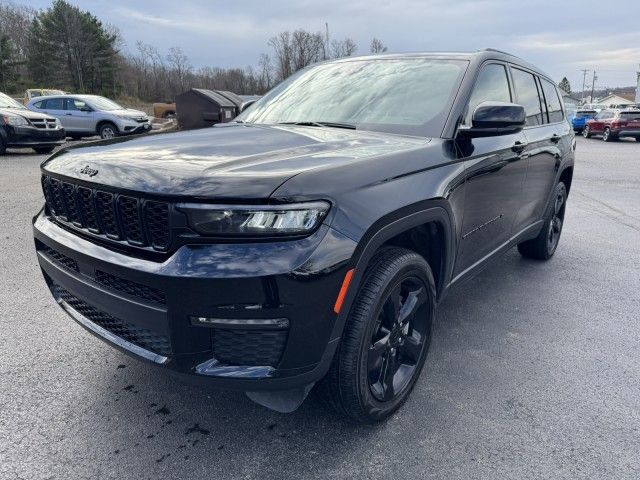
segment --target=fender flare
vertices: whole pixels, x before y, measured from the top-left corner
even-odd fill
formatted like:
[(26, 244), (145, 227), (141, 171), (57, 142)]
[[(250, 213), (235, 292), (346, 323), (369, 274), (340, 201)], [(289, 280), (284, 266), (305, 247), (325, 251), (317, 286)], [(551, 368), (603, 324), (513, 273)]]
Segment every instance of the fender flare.
[(456, 242), (453, 225), (453, 216), (449, 204), (444, 200), (430, 200), (405, 207), (384, 216), (377, 221), (367, 230), (358, 243), (348, 267), (354, 270), (353, 276), (334, 326), (331, 336), (331, 341), (341, 338), (344, 327), (351, 308), (364, 277), (366, 269), (371, 259), (379, 248), (387, 241), (401, 233), (410, 229), (426, 223), (435, 222), (439, 223), (443, 228), (445, 248), (444, 257), (437, 287), (438, 299), (442, 297), (451, 279), (456, 249)]

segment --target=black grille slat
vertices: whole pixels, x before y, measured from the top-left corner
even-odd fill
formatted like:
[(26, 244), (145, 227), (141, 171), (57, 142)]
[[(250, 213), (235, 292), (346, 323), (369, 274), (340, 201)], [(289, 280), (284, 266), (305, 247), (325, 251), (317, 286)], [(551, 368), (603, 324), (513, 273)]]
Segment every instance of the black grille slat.
[(95, 275), (95, 281), (105, 287), (123, 293), (139, 298), (143, 299), (156, 304), (162, 305), (166, 305), (166, 298), (163, 292), (155, 288), (140, 284), (139, 283), (124, 279), (100, 270), (96, 270)]
[(119, 212), (125, 239), (131, 243), (141, 245), (144, 243), (144, 237), (139, 209), (139, 203), (136, 198), (123, 196), (119, 198)]
[(283, 353), (287, 337), (287, 330), (252, 330), (230, 329), (214, 329), (213, 336), (213, 356), (220, 362), (227, 365), (240, 366), (277, 366)]
[(64, 182), (61, 186), (62, 198), (64, 202), (66, 213), (67, 221), (71, 222), (77, 225), (81, 226), (81, 222), (78, 211), (74, 185), (69, 183)]
[(99, 234), (99, 228), (93, 200), (93, 194), (91, 189), (84, 187), (78, 187), (77, 191), (81, 216), (83, 220), (83, 225), (91, 231)]
[(169, 337), (148, 329), (144, 329), (119, 319), (99, 310), (76, 297), (68, 291), (57, 285), (53, 285), (54, 293), (72, 308), (87, 319), (97, 325), (117, 336), (127, 341), (143, 348), (162, 355), (170, 355), (172, 350)]
[(73, 259), (49, 247), (46, 246), (40, 250), (47, 256), (55, 261), (62, 266), (67, 269), (75, 272), (79, 272), (79, 268), (77, 262)]
[(169, 223), (169, 211), (168, 204), (160, 202), (150, 201), (145, 202), (145, 219), (150, 243), (155, 248), (162, 250), (168, 248), (170, 235), (167, 226)]
[(117, 221), (115, 209), (115, 198), (113, 194), (97, 190), (95, 198), (97, 209), (99, 213), (101, 228), (108, 237), (115, 239), (120, 239), (121, 237)]
[(171, 244), (171, 233), (170, 207), (168, 203), (131, 196), (121, 195), (68, 182), (64, 182), (44, 174), (42, 180), (42, 187), (49, 213), (58, 220), (69, 223), (94, 235), (98, 235), (106, 239), (144, 248), (149, 247), (157, 251), (167, 251)]

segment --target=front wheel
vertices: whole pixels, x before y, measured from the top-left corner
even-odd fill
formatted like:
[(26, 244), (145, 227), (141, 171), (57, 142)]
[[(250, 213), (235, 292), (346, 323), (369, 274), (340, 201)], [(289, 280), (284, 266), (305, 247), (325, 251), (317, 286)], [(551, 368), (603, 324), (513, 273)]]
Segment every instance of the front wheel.
[(585, 127), (582, 132), (583, 137), (588, 139), (589, 138), (591, 137), (591, 132), (589, 126), (585, 126)]
[(117, 136), (118, 132), (117, 128), (114, 124), (110, 123), (102, 124), (98, 130), (98, 133), (101, 139), (111, 139)]
[(423, 257), (412, 251), (400, 248), (388, 248), (377, 253), (367, 270), (346, 322), (341, 343), (329, 372), (320, 384), (328, 400), (335, 409), (358, 423), (373, 423), (383, 420), (395, 412), (407, 398), (416, 383), (424, 364), (429, 347), (435, 314), (435, 283), (431, 270)]
[(555, 187), (553, 200), (549, 207), (544, 224), (539, 234), (536, 238), (518, 244), (518, 249), (521, 255), (525, 257), (541, 260), (547, 260), (551, 258), (557, 249), (562, 230), (565, 212), (567, 195), (566, 186), (561, 182)]

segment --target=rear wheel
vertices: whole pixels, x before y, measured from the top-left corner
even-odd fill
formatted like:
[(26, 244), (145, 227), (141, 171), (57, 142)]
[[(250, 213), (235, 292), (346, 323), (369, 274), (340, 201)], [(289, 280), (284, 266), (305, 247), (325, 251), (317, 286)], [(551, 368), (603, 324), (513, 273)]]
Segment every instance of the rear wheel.
[(566, 186), (561, 181), (556, 187), (554, 191), (554, 197), (546, 215), (544, 224), (539, 234), (536, 238), (518, 244), (518, 250), (524, 257), (542, 260), (548, 260), (553, 256), (558, 245), (562, 230), (567, 197)]
[(33, 149), (36, 153), (41, 154), (47, 154), (52, 152), (53, 151), (55, 147), (53, 146), (49, 146), (45, 147), (34, 147)]
[(591, 136), (591, 132), (589, 126), (585, 126), (585, 127), (582, 132), (583, 137), (586, 138), (590, 138)]
[(117, 127), (112, 123), (105, 123), (100, 126), (98, 130), (98, 134), (100, 135), (101, 139), (111, 139), (117, 136), (118, 132)]
[(605, 128), (605, 129), (602, 136), (603, 141), (608, 142), (613, 140), (614, 138), (609, 128)]
[(635, 137), (635, 141), (638, 142), (640, 142), (640, 137)]
[(4, 155), (6, 152), (6, 146), (4, 142), (0, 136), (0, 155)]
[(373, 423), (383, 420), (395, 412), (407, 398), (419, 377), (428, 352), (435, 313), (435, 283), (429, 266), (422, 256), (409, 250), (398, 248), (389, 248), (377, 253), (366, 273), (347, 320), (341, 343), (329, 372), (321, 385), (331, 405), (341, 413), (360, 423)]

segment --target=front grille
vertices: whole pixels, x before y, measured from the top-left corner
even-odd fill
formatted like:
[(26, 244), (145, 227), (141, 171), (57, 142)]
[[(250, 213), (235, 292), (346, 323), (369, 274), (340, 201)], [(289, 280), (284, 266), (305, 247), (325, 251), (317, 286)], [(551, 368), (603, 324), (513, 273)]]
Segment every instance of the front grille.
[(96, 270), (95, 275), (96, 282), (105, 287), (123, 293), (146, 300), (150, 302), (162, 305), (166, 305), (166, 298), (164, 293), (157, 289), (115, 276), (111, 274), (100, 270)]
[(56, 120), (51, 118), (48, 118), (44, 119), (32, 119), (30, 120), (31, 124), (37, 128), (42, 129), (55, 129), (56, 127)]
[(79, 268), (77, 262), (73, 259), (49, 247), (44, 246), (41, 250), (44, 254), (55, 261), (62, 266), (67, 269), (75, 272), (79, 272)]
[(93, 235), (143, 248), (149, 247), (157, 251), (166, 251), (171, 243), (170, 212), (168, 203), (149, 200), (137, 197), (120, 195), (98, 189), (78, 185), (68, 182), (64, 182), (44, 174), (42, 181), (43, 190), (49, 211), (56, 219), (80, 229)]
[(213, 356), (220, 362), (227, 365), (240, 366), (276, 366), (279, 362), (284, 349), (287, 337), (287, 330), (252, 330), (230, 329), (213, 329)]
[(54, 294), (76, 311), (90, 321), (115, 335), (127, 341), (145, 349), (166, 356), (171, 354), (171, 344), (168, 336), (159, 334), (153, 331), (135, 326), (99, 310), (76, 297), (66, 290), (59, 286), (54, 284), (53, 286)]

